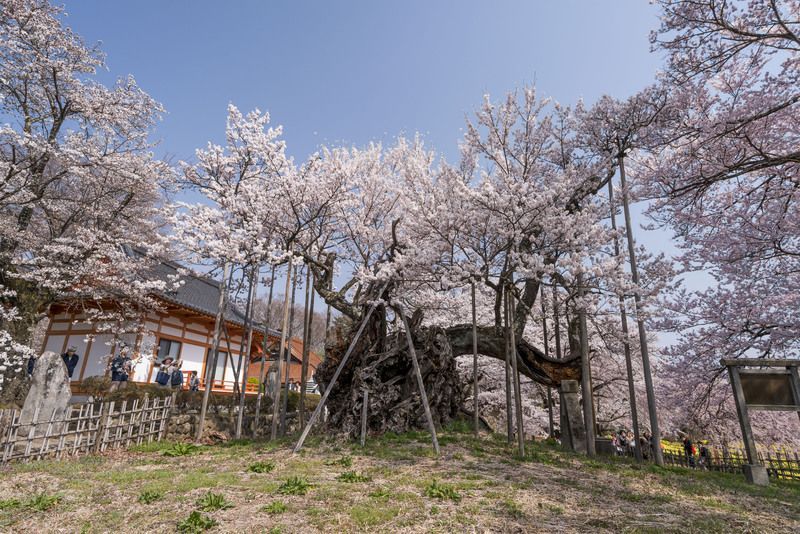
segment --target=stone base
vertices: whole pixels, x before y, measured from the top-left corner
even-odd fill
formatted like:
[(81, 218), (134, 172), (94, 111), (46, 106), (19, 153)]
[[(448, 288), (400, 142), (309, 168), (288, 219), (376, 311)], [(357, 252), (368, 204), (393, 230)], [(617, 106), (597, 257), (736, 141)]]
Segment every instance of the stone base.
[(761, 486), (769, 486), (769, 479), (767, 469), (761, 465), (743, 464), (743, 470), (746, 480), (750, 483)]

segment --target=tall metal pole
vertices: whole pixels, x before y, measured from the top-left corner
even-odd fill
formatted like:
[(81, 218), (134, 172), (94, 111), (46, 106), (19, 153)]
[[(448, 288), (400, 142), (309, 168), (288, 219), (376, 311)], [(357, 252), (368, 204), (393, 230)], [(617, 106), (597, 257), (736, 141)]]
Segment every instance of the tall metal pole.
[(245, 322), (245, 343), (244, 347), (240, 347), (240, 362), (244, 356), (245, 367), (242, 371), (242, 386), (240, 394), (239, 405), (235, 430), (235, 439), (240, 439), (241, 437), (246, 396), (247, 382), (249, 373), (251, 348), (253, 329), (253, 310), (254, 306), (256, 285), (260, 270), (260, 266), (253, 266), (250, 277)]
[(513, 321), (515, 314), (515, 305), (513, 289), (506, 291), (506, 304), (508, 311), (509, 322), (510, 326), (509, 331), (513, 377), (516, 425), (518, 449), (519, 456), (525, 456), (525, 439), (522, 408), (520, 376), (518, 368), (518, 357)]
[(479, 433), (479, 407), (478, 364), (478, 352), (476, 306), (476, 290), (474, 278), (471, 282), (471, 300), (472, 322), (473, 369), (473, 387), (474, 421), (474, 430), (476, 437)]
[(284, 296), (284, 305), (281, 332), (281, 342), (277, 362), (277, 390), (273, 399), (271, 429), (270, 440), (276, 439), (278, 430), (279, 411), (282, 389), (281, 391), (280, 382), (282, 373), (283, 355), (283, 348), (286, 341), (289, 315), (289, 301), (288, 297), (290, 288), (292, 281), (293, 267), (290, 259), (287, 270), (286, 281)]
[(259, 387), (257, 396), (254, 427), (254, 433), (257, 433), (259, 422), (264, 390), (264, 372), (266, 360), (269, 353), (269, 327), (271, 316), (271, 308), (273, 297), (273, 291), (275, 279), (275, 265), (271, 265), (271, 273), (269, 293), (265, 315), (264, 334), (262, 346), (262, 355), (259, 372)]
[(207, 412), (207, 408), (213, 383), (211, 376), (216, 368), (219, 350), (220, 336), (221, 326), (224, 320), (224, 311), (226, 300), (227, 284), (230, 271), (230, 267), (227, 261), (223, 265), (223, 274), (219, 289), (218, 307), (215, 319), (215, 324), (213, 337), (209, 355), (206, 359), (207, 363), (204, 376), (204, 391), (197, 431), (196, 438), (198, 442), (202, 439), (204, 424)]
[[(657, 465), (663, 465), (664, 461), (660, 443), (661, 436), (659, 426), (655, 396), (650, 363), (645, 325), (642, 317), (641, 298), (637, 290), (634, 296), (635, 307), (643, 367), (651, 430), (654, 442), (652, 447), (654, 460)], [(638, 271), (635, 252), (635, 245), (632, 230), (632, 222), (630, 213), (624, 161), (624, 156), (620, 155), (618, 159), (620, 172), (623, 206), (626, 226), (627, 240), (632, 280), (638, 286), (640, 281)]]
[[(624, 296), (620, 295), (619, 300), (619, 304), (623, 342), (629, 393), (630, 410), (635, 442), (634, 453), (637, 461), (643, 461), (643, 453), (640, 439), (640, 435), (633, 369), (626, 308)], [(613, 188), (613, 182), (610, 180), (608, 184), (608, 189), (612, 228), (616, 235), (617, 230), (616, 217), (616, 211), (614, 203)], [(619, 242), (615, 234), (614, 241), (614, 251), (615, 257), (620, 257), (620, 251)]]
[[(595, 444), (595, 435), (594, 414), (593, 397), (591, 381), (591, 368), (589, 359), (588, 340), (588, 330), (585, 310), (583, 304), (578, 307), (580, 332), (581, 374), (581, 383), (584, 419), (584, 423), (586, 431), (586, 439), (587, 455), (594, 456), (596, 451)], [(578, 288), (578, 294), (581, 298), (585, 296), (585, 289), (583, 286), (583, 278), (580, 273), (577, 278)]]
[(295, 309), (295, 301), (297, 281), (297, 269), (295, 266), (293, 277), (290, 309), (289, 330), (289, 334), (286, 349), (284, 384), (286, 389), (286, 393), (283, 398), (283, 402), (280, 417), (280, 433), (282, 436), (286, 434), (289, 391), (289, 384), (292, 354), (291, 350), (293, 334)]
[(309, 363), (311, 334), (313, 322), (314, 306), (314, 294), (313, 283), (314, 279), (310, 267), (307, 272), (306, 283), (304, 332), (301, 374), (301, 386), (299, 402), (299, 427), (302, 428), (305, 424), (305, 405)]
[[(549, 340), (547, 324), (544, 285), (540, 285), (541, 293), (542, 325), (543, 328), (544, 348), (545, 357), (549, 357)], [(549, 427), (548, 428), (549, 432), (548, 437), (553, 439), (554, 431), (553, 404), (552, 393), (552, 388), (547, 386), (548, 418)]]

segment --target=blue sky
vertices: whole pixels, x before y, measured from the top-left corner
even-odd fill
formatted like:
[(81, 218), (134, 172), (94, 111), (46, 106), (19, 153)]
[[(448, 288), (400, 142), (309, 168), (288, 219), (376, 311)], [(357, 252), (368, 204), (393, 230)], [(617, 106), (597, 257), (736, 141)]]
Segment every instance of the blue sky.
[(641, 0), (491, 1), (257, 1), (157, 1), (115, 2), (95, 0), (66, 0), (67, 24), (90, 42), (100, 41), (108, 57), (109, 79), (132, 73), (143, 88), (165, 105), (168, 112), (158, 130), (162, 153), (178, 159), (191, 158), (194, 148), (222, 138), (227, 103), (232, 102), (245, 112), (255, 107), (269, 111), (275, 123), (283, 124), (290, 153), (301, 161), (321, 143), (363, 144), (405, 133), (421, 132), (428, 143), (454, 161), (465, 117), (478, 107), (485, 92), (498, 96), (523, 84), (535, 82), (541, 92), (569, 105), (581, 97), (590, 103), (603, 93), (625, 98), (651, 81), (662, 60), (649, 52), (648, 33), (657, 26), (656, 8)]
[[(651, 82), (663, 59), (649, 51), (648, 33), (658, 26), (657, 9), (644, 0), (476, 1), (229, 1), (136, 1), (66, 0), (67, 24), (90, 43), (100, 41), (110, 70), (100, 76), (105, 82), (132, 73), (140, 85), (166, 107), (167, 112), (156, 133), (161, 142), (157, 155), (191, 161), (195, 148), (223, 140), (227, 104), (232, 102), (245, 112), (257, 107), (270, 112), (274, 124), (283, 124), (290, 154), (301, 162), (321, 144), (341, 143), (362, 145), (374, 140), (388, 140), (397, 134), (421, 132), (427, 144), (454, 162), (466, 117), (480, 105), (485, 92), (497, 98), (524, 84), (535, 83), (541, 93), (569, 105), (581, 98), (590, 104), (604, 93), (623, 99)], [(638, 230), (636, 240), (655, 250), (671, 249), (665, 233)]]

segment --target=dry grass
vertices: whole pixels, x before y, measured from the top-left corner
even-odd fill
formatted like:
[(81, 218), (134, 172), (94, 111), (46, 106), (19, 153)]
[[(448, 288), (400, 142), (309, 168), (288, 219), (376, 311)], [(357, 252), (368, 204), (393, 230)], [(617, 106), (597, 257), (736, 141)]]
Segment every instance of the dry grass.
[[(45, 462), (12, 465), (0, 473), (0, 504), (0, 528), (1, 532), (175, 532), (198, 508), (197, 503), (212, 492), (230, 506), (201, 513), (213, 532), (638, 532), (800, 532), (800, 483), (780, 483), (761, 489), (746, 484), (741, 476), (636, 465), (626, 460), (585, 458), (561, 452), (545, 443), (531, 444), (528, 456), (518, 459), (502, 438), (488, 435), (476, 440), (468, 433), (452, 431), (441, 433), (442, 457), (435, 459), (425, 432), (383, 436), (362, 449), (356, 445), (313, 442), (299, 456), (291, 453), (288, 440), (277, 443), (239, 442), (223, 446), (203, 447), (192, 455), (172, 457), (162, 455), (173, 444), (157, 444), (134, 451), (67, 462)], [(309, 482), (306, 495), (280, 490), (291, 479)], [(269, 461), (275, 468), (267, 472), (252, 472), (252, 464)], [(37, 499), (51, 504), (39, 508), (23, 505)], [(359, 475), (358, 483), (350, 481), (353, 471)], [(156, 500), (139, 498), (144, 494), (158, 496)]]

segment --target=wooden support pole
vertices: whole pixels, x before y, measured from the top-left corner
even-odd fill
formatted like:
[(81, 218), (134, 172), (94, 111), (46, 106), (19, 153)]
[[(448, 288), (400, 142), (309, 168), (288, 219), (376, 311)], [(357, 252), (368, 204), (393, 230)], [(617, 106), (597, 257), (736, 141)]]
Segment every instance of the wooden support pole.
[(269, 347), (269, 327), (271, 316), (271, 309), (273, 297), (273, 291), (275, 279), (275, 272), (276, 268), (274, 264), (271, 267), (271, 273), (268, 300), (265, 314), (264, 333), (262, 348), (262, 356), (259, 371), (259, 381), (255, 413), (255, 418), (253, 430), (255, 436), (258, 432), (260, 418), (261, 406), (263, 400), (264, 386), (264, 373), (267, 356), (270, 352)]
[[(583, 407), (584, 422), (586, 435), (586, 452), (588, 456), (594, 456), (596, 452), (593, 397), (591, 381), (591, 368), (589, 359), (588, 340), (588, 329), (585, 310), (582, 304), (578, 308), (580, 332), (580, 342), (581, 364), (582, 371), (581, 376), (581, 384)], [(578, 278), (578, 290), (580, 298), (585, 296), (585, 289), (583, 286), (583, 278), (579, 273)]]
[(472, 337), (473, 359), (473, 394), (474, 416), (474, 432), (477, 437), (480, 429), (479, 407), (478, 363), (478, 351), (476, 307), (476, 293), (475, 280), (471, 279), (471, 301), (472, 323)]
[(278, 385), (273, 404), (270, 439), (273, 440), (277, 438), (280, 403), (282, 392), (280, 385), (280, 381), (282, 372), (284, 346), (287, 339), (287, 332), (289, 316), (289, 292), (292, 282), (292, 277), (294, 269), (290, 259), (288, 266), (284, 296), (284, 305), (281, 332), (281, 338), (280, 349), (277, 361), (277, 377)]
[(525, 437), (522, 408), (521, 393), (520, 375), (518, 367), (518, 356), (515, 335), (512, 318), (515, 316), (515, 305), (513, 291), (513, 287), (507, 291), (506, 303), (509, 320), (509, 334), (513, 376), (515, 411), (518, 452), (522, 458), (525, 454)]
[[(643, 367), (643, 372), (647, 397), (651, 431), (654, 438), (653, 457), (657, 465), (663, 465), (663, 454), (660, 444), (661, 437), (660, 433), (656, 402), (648, 349), (648, 345), (644, 321), (641, 306), (641, 298), (637, 290), (634, 296), (635, 307)], [(624, 161), (624, 156), (620, 155), (618, 159), (622, 192), (623, 208), (626, 226), (627, 241), (632, 281), (638, 286), (639, 279), (632, 228), (632, 222), (630, 213)]]
[(411, 358), (414, 371), (416, 377), (425, 414), (431, 436), (434, 449), (437, 456), (440, 454), (440, 450), (434, 422), (432, 416), (428, 399), (420, 369), (409, 325), (405, 316), (400, 307), (395, 308), (402, 321), (409, 349), (409, 354)]
[(729, 374), (734, 394), (734, 398), (739, 418), (741, 431), (747, 457), (748, 463), (752, 465), (760, 465), (749, 416), (749, 412), (746, 403), (739, 373), (739, 368), (736, 366), (728, 366)]
[[(302, 432), (300, 437), (293, 450), (294, 453), (299, 452), (308, 434), (323, 410), (326, 402), (339, 376), (362, 334), (372, 314), (378, 305), (377, 301), (370, 306), (348, 348), (336, 369), (330, 382), (325, 388), (323, 395)], [(380, 290), (376, 298), (379, 300), (388, 286), (387, 281)]]
[(241, 439), (247, 387), (250, 363), (250, 358), (253, 329), (253, 311), (255, 300), (255, 291), (260, 269), (260, 266), (253, 266), (250, 275), (247, 303), (245, 314), (245, 342), (244, 347), (240, 346), (240, 363), (244, 357), (245, 367), (241, 370), (242, 376), (242, 385), (240, 393), (239, 406), (239, 410), (237, 416), (235, 431), (235, 439)]
[(505, 390), (506, 412), (507, 444), (511, 444), (513, 440), (514, 427), (513, 418), (513, 413), (511, 375), (511, 364), (510, 360), (511, 356), (510, 337), (509, 331), (511, 319), (508, 315), (508, 308), (506, 304), (507, 296), (507, 288), (503, 285), (501, 289), (501, 304), (503, 308), (505, 353), (504, 368)]
[[(545, 299), (544, 285), (540, 285), (540, 291), (542, 315), (543, 341), (545, 358), (549, 357), (549, 341), (547, 321)], [(548, 418), (548, 437), (552, 439), (554, 435), (554, 422), (553, 411), (552, 388), (548, 385), (547, 388)]]
[[(634, 450), (636, 461), (643, 461), (643, 454), (640, 437), (640, 432), (638, 420), (638, 412), (633, 371), (625, 298), (621, 294), (619, 297), (619, 304), (624, 351), (629, 394), (629, 402), (631, 413), (631, 419), (634, 433), (635, 445)], [(613, 186), (613, 182), (609, 179), (608, 189), (612, 230), (617, 232), (616, 215), (616, 209), (614, 203)], [(615, 234), (614, 241), (614, 253), (615, 257), (620, 257), (620, 251), (619, 242)]]
[(366, 437), (367, 431), (368, 409), (369, 389), (363, 389), (362, 402), (361, 427), (360, 442), (360, 446), (364, 448)]
[(301, 385), (298, 412), (299, 428), (305, 427), (305, 417), (306, 413), (305, 406), (309, 366), (311, 333), (313, 324), (314, 304), (314, 295), (313, 286), (314, 278), (310, 267), (307, 272), (306, 283), (304, 333), (301, 372)]
[(288, 333), (288, 338), (286, 346), (286, 351), (284, 383), (285, 393), (280, 414), (280, 432), (281, 436), (285, 436), (287, 429), (288, 402), (289, 394), (289, 384), (292, 355), (292, 337), (294, 324), (295, 308), (295, 301), (297, 282), (298, 269), (294, 268), (291, 297)]
[(225, 306), (228, 280), (230, 269), (228, 262), (225, 262), (223, 266), (223, 276), (219, 288), (218, 306), (215, 320), (215, 324), (210, 355), (211, 357), (207, 358), (207, 363), (204, 375), (204, 390), (199, 419), (198, 426), (195, 438), (197, 442), (201, 441), (203, 433), (204, 423), (206, 417), (208, 404), (213, 383), (213, 374), (216, 368), (219, 350), (221, 323), (222, 325), (224, 319), (223, 315)]

